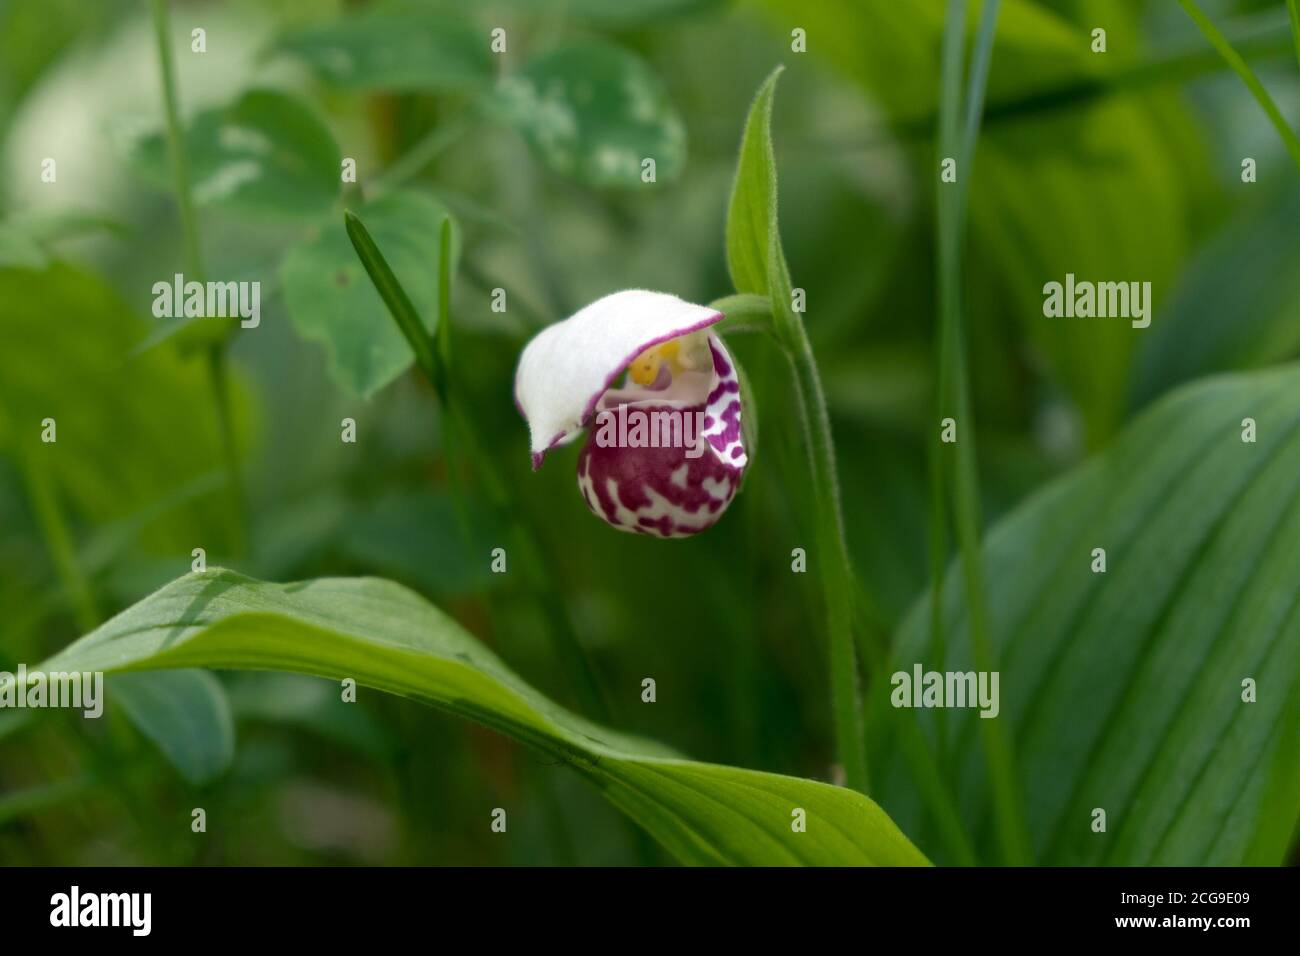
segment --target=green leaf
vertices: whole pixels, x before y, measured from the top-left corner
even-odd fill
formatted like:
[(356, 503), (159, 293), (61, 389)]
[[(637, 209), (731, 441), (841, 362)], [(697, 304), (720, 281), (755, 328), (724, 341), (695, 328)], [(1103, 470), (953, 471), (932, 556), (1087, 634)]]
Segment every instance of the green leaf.
[(770, 288), (768, 265), (774, 237), (778, 235), (776, 170), (770, 126), (776, 84), (784, 67), (776, 67), (760, 87), (747, 116), (728, 211), (725, 242), (728, 267), (736, 292), (767, 296)]
[(1249, 65), (1193, 0), (1179, 0), (1181, 6), (1232, 70), (1239, 76), (1277, 131), (1294, 163), (1300, 169), (1300, 140), (1290, 126), (1288, 121)]
[[(1000, 716), (1014, 738), (1035, 858), (1045, 864), (1192, 865), (1283, 861), (1300, 805), (1294, 770), (1300, 758), (1300, 739), (1286, 721), (1300, 703), (1300, 549), (1300, 366), (1207, 380), (1179, 390), (1139, 417), (1110, 449), (1038, 493), (990, 531), (984, 549), (991, 628), (1000, 664)], [(945, 618), (955, 629), (944, 666), (928, 658), (928, 603), (918, 602), (901, 630), (892, 664), (877, 678), (870, 736), (883, 751), (876, 761), (881, 803), (926, 846), (936, 825), (916, 800), (910, 773), (893, 744), (901, 721), (919, 721), (933, 740), (934, 713), (891, 708), (890, 672), (974, 669), (960, 577), (954, 570), (944, 585)], [(975, 739), (981, 719), (972, 708), (945, 711), (953, 783), (983, 860), (995, 858), (988, 778)], [(1258, 442), (1242, 442), (1242, 421), (1250, 416), (1258, 425)], [(1093, 808), (1107, 810), (1107, 832), (1092, 832)], [(1241, 700), (1246, 677), (1258, 683), (1256, 703)], [(1106, 550), (1106, 573), (1093, 573), (1094, 548)]]
[[(424, 701), (497, 730), (571, 766), (684, 862), (707, 864), (925, 864), (925, 860), (875, 804), (860, 794), (817, 782), (687, 761), (661, 746), (610, 731), (561, 709), (529, 686), (449, 618), (410, 590), (380, 579), (326, 579), (282, 585), (258, 582), (223, 569), (180, 578), (123, 612), (46, 663), (43, 668), (116, 671), (200, 667), (298, 671), (332, 679), (354, 678), (359, 684)], [(796, 807), (807, 811), (807, 832), (795, 833), (791, 825)]]
[(501, 79), (492, 102), (497, 115), (518, 128), (545, 164), (556, 172), (596, 187), (643, 188), (643, 160), (654, 159), (657, 184), (677, 179), (686, 161), (686, 133), (684, 124), (655, 73), (642, 59), (626, 51), (603, 43), (588, 41), (562, 46), (530, 62), (520, 73)]
[[(1200, 133), (1175, 89), (1146, 90), (1124, 95), (1066, 98), (1067, 107), (1028, 110), (981, 132), (970, 194), (969, 298), (972, 313), (1014, 316), (1030, 340), (1030, 349), (1079, 408), (1090, 447), (1100, 447), (1123, 421), (1133, 353), (1145, 332), (1121, 320), (1078, 321), (1046, 319), (1043, 314), (1043, 284), (1073, 273), (1081, 280), (1150, 280), (1157, 309), (1191, 246), (1196, 197), (1215, 188)], [(914, 0), (906, 5), (888, 0), (760, 0), (782, 22), (797, 22), (817, 39), (817, 53), (850, 78), (895, 122), (908, 124), (925, 117), (927, 134), (936, 115), (944, 0)], [(1086, 30), (1046, 4), (1024, 0), (1002, 0), (986, 99), (991, 113), (1033, 91), (1105, 89), (1110, 78), (1147, 63), (1135, 20), (1136, 4), (1113, 4), (1107, 17), (1112, 49), (1105, 56), (1091, 53)], [(938, 176), (938, 156), (928, 141), (909, 153), (916, 158), (915, 181), (928, 191)], [(983, 342), (998, 326), (971, 327), (971, 347), (1003, 354), (1014, 349), (1008, 340)], [(873, 135), (888, 140), (888, 129), (880, 128)]]
[(358, 14), (323, 24), (297, 28), (282, 34), (272, 49), (298, 58), (331, 84), (350, 91), (426, 91), (471, 90), (487, 86), (494, 72), (490, 33), (455, 17), (415, 11), (377, 11)]
[(1291, 184), (1286, 190), (1270, 192), (1239, 215), (1186, 265), (1180, 280), (1142, 340), (1137, 355), (1130, 391), (1132, 407), (1143, 406), (1174, 386), (1211, 373), (1266, 366), (1300, 355), (1300, 271), (1293, 266), (1300, 258), (1300, 232), (1294, 227), (1300, 216), (1300, 189)]
[(205, 671), (188, 669), (155, 673), (126, 673), (113, 675), (106, 681), (105, 694), (110, 706), (121, 706), (138, 729), (154, 742), (188, 782), (196, 786), (211, 782), (228, 768), (234, 758), (234, 729), (230, 706), (223, 687), (213, 675)]
[(565, 17), (572, 17), (606, 29), (624, 29), (645, 25), (660, 25), (667, 19), (685, 16), (721, 6), (724, 0), (507, 0), (510, 6), (536, 11), (539, 6), (548, 6), (554, 11), (561, 11)]
[[(183, 136), (192, 182), (192, 193), (195, 204), (223, 207), (237, 212), (287, 217), (317, 217), (328, 210), (340, 193), (340, 154), (332, 135), (310, 105), (294, 97), (271, 90), (251, 90), (227, 106), (198, 113), (187, 125)], [(172, 185), (165, 133), (157, 130), (132, 143), (131, 160), (147, 179), (166, 189)]]
[[(301, 336), (326, 346), (333, 378), (356, 395), (369, 395), (388, 384), (409, 367), (414, 355), (365, 270), (342, 222), (328, 224), (319, 234), (292, 247), (281, 266), (280, 276), (291, 321)], [(392, 192), (362, 207), (359, 213), (373, 239), (427, 331), (431, 332), (438, 310), (439, 263), (442, 221), (451, 215), (440, 203), (420, 192)], [(453, 231), (453, 262), (458, 241), (458, 231)]]

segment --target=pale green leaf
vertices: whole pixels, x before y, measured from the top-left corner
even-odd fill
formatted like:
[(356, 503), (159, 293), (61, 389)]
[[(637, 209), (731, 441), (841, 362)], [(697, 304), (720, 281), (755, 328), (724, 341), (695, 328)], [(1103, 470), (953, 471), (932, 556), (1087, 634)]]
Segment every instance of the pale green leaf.
[[(559, 707), (529, 686), (492, 653), (416, 593), (381, 579), (325, 579), (289, 584), (260, 583), (223, 569), (182, 577), (123, 612), (42, 666), (46, 669), (122, 671), (200, 667), (299, 671), (336, 680), (352, 678), (362, 685), (421, 700), (504, 733), (573, 768), (685, 863), (717, 864), (924, 864), (925, 860), (875, 804), (861, 794), (817, 782), (684, 760), (664, 747), (602, 728)], [(792, 828), (797, 808), (807, 812), (806, 833)]]
[(357, 91), (423, 91), (470, 90), (486, 86), (494, 72), (490, 33), (456, 17), (418, 11), (379, 11), (363, 12), (321, 24), (294, 28), (281, 36), (272, 49), (299, 58), (326, 80), (340, 88)]
[(757, 93), (746, 120), (728, 212), (726, 231), (727, 263), (734, 287), (738, 293), (751, 293), (766, 296), (769, 292), (768, 264), (774, 236), (778, 231), (776, 170), (770, 128), (775, 87), (783, 68), (778, 67), (767, 78)]
[[(326, 224), (318, 235), (293, 246), (279, 269), (286, 303), (292, 323), (302, 337), (322, 343), (329, 354), (331, 375), (354, 394), (369, 395), (388, 384), (409, 367), (414, 358), (410, 347), (366, 273), (341, 220)], [(360, 208), (359, 215), (430, 332), (438, 313), (438, 277), (442, 221), (450, 215), (440, 203), (423, 193), (403, 191), (388, 193)], [(458, 242), (458, 232), (453, 232), (453, 254)]]
[(686, 133), (684, 124), (658, 77), (642, 59), (619, 48), (590, 40), (560, 47), (528, 63), (519, 73), (501, 79), (493, 102), (496, 114), (519, 129), (542, 160), (554, 171), (593, 186), (615, 188), (653, 188), (643, 178), (645, 160), (654, 160), (655, 184), (671, 181), (681, 173), (686, 161)]
[[(251, 90), (227, 106), (199, 113), (187, 124), (184, 135), (194, 201), (199, 205), (219, 206), (246, 213), (309, 218), (325, 214), (340, 192), (340, 153), (328, 128), (310, 105), (294, 97), (272, 90)], [(143, 175), (166, 189), (172, 184), (166, 139), (161, 130), (133, 142), (131, 158)]]

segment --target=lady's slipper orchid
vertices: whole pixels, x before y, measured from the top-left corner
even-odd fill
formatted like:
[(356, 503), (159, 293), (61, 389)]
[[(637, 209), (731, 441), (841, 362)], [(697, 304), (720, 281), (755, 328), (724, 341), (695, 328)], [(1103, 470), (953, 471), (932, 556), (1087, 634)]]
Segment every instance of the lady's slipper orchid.
[(578, 460), (578, 484), (590, 511), (618, 529), (668, 538), (693, 535), (716, 523), (737, 491), (748, 460), (741, 426), (742, 404), (737, 370), (720, 337), (708, 329), (723, 318), (722, 313), (663, 293), (629, 289), (606, 296), (541, 331), (525, 346), (516, 372), (515, 399), (529, 426), (533, 468), (539, 468), (548, 449), (570, 442), (584, 426), (593, 425)]

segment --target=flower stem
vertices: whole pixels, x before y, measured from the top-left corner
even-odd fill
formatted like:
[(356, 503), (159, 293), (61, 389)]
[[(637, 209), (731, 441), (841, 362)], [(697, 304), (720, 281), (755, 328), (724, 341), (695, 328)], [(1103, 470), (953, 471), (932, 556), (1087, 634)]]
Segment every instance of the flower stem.
[(49, 554), (71, 607), (76, 624), (83, 633), (93, 630), (101, 620), (91, 587), (78, 560), (53, 477), (46, 471), (38, 452), (19, 452), (19, 462), (30, 500)]
[[(186, 269), (192, 281), (204, 282), (204, 273), (199, 234), (190, 187), (188, 158), (185, 152), (171, 44), (171, 33), (167, 0), (152, 0), (152, 14), (159, 57), (168, 146), (171, 161), (174, 187), (181, 225)], [(245, 504), (239, 469), (230, 399), (225, 344), (225, 336), (208, 345), (207, 369), (214, 400), (223, 459), (228, 478), (231, 506), (235, 519), (232, 525), (234, 551), (242, 551)]]
[(816, 512), (816, 554), (824, 557), (824, 565), (815, 569), (822, 583), (828, 618), (831, 697), (838, 759), (848, 787), (866, 793), (869, 780), (861, 716), (861, 701), (853, 633), (855, 585), (848, 554), (842, 518), (839, 486), (830, 421), (816, 362), (802, 322), (783, 322), (781, 340), (795, 375), (800, 411), (808, 441)]

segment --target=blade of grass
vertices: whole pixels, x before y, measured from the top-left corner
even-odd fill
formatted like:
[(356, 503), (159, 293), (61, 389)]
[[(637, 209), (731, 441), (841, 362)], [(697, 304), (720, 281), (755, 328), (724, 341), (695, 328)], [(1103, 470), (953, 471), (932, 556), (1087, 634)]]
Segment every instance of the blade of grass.
[[(1300, 141), (1263, 85), (1247, 63), (1193, 0), (1178, 0), (1181, 6), (1228, 65), (1240, 77), (1274, 126), (1297, 167), (1300, 168)], [(1297, 34), (1297, 54), (1300, 59), (1300, 34)], [(1294, 16), (1295, 6), (1292, 0), (1291, 9)]]
[[(969, 186), (997, 20), (999, 0), (984, 0), (966, 86), (965, 123), (959, 121), (961, 106), (958, 96), (965, 25), (965, 0), (950, 0), (945, 24), (939, 128), (940, 156), (957, 158), (956, 183), (940, 183), (937, 199), (939, 314), (940, 331), (938, 405), (942, 416), (954, 418), (959, 430), (956, 442), (940, 449), (939, 481), (945, 483), (951, 471), (952, 508), (967, 602), (974, 659), (978, 670), (989, 672), (999, 669), (991, 640), (982, 564), (980, 500), (975, 435), (962, 324), (962, 251)], [(1004, 862), (1015, 866), (1032, 863), (1032, 852), (1011, 742), (999, 720), (981, 721), (982, 741), (994, 796), (999, 842)]]
[[(1182, 42), (1132, 63), (1101, 74), (1070, 82), (1016, 93), (986, 104), (981, 125), (987, 128), (1011, 120), (1027, 118), (1042, 112), (1086, 106), (1104, 97), (1117, 96), (1155, 86), (1173, 86), (1223, 68), (1225, 64), (1219, 54), (1198, 41), (1190, 45)], [(1288, 22), (1267, 13), (1237, 19), (1225, 27), (1225, 35), (1245, 60), (1268, 59), (1290, 54), (1294, 43)], [(857, 136), (840, 139), (819, 138), (811, 143), (818, 148), (861, 149), (885, 144), (899, 138), (909, 142), (933, 137), (939, 119), (937, 110), (926, 113), (900, 117)]]
[(445, 217), (442, 222), (440, 232), (439, 290), (437, 321), (435, 335), (436, 354), (445, 375), (449, 375), (451, 367), (450, 358), (451, 353), (450, 332), (451, 327), (450, 314), (451, 262), (451, 217)]
[(1295, 0), (1287, 0), (1287, 4), (1297, 62), (1300, 66), (1300, 4)]
[(384, 303), (412, 350), (416, 363), (434, 388), (443, 406), (447, 404), (447, 383), (442, 361), (418, 312), (360, 219), (350, 211), (345, 211), (344, 216), (346, 232), (363, 266)]

